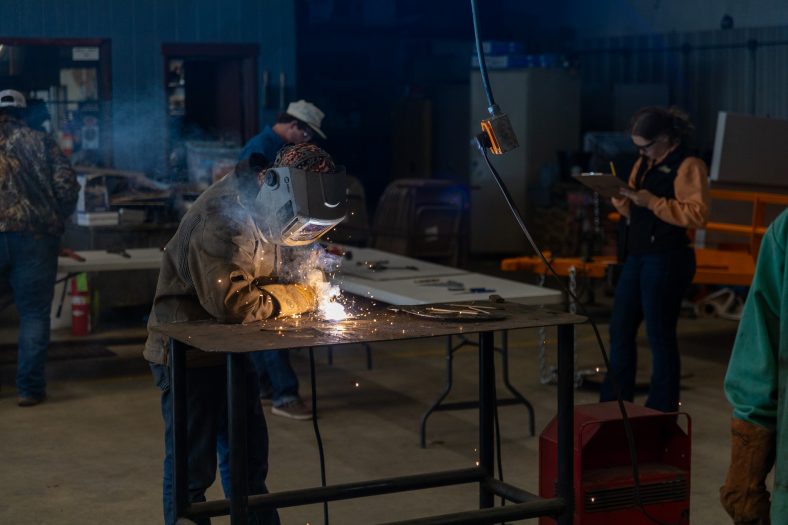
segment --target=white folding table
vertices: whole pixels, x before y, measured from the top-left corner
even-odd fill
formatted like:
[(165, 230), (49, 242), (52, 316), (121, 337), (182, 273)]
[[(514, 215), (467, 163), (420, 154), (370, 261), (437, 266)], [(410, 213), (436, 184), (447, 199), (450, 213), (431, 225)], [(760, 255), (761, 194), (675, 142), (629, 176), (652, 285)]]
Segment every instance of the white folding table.
[[(334, 245), (335, 251), (346, 254), (331, 281), (343, 291), (392, 305), (404, 306), (479, 300), (486, 300), (493, 294), (507, 301), (530, 305), (558, 304), (563, 300), (560, 291), (440, 265), (378, 250)], [(432, 412), (440, 410), (458, 410), (478, 407), (477, 401), (444, 402), (453, 386), (453, 354), (464, 346), (476, 344), (461, 335), (459, 343), (454, 345), (451, 334), (447, 339), (447, 375), (444, 389), (423, 415), (420, 422), (420, 447), (426, 447), (426, 422)], [(502, 358), (502, 380), (513, 397), (499, 400), (499, 404), (505, 405), (518, 403), (524, 405), (529, 413), (529, 435), (535, 435), (535, 415), (531, 403), (511, 385), (508, 369), (508, 332), (502, 330), (500, 347), (496, 347)], [(371, 368), (371, 353), (367, 344), (367, 366)], [(332, 353), (329, 349), (329, 363)]]

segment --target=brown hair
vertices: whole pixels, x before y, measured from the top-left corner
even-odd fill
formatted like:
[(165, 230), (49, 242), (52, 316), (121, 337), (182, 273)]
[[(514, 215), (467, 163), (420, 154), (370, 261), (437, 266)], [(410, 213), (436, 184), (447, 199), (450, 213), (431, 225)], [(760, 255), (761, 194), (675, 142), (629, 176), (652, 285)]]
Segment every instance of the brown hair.
[(653, 106), (642, 108), (635, 113), (630, 120), (629, 129), (630, 134), (638, 136), (648, 140), (653, 140), (662, 135), (666, 135), (672, 143), (678, 143), (686, 141), (691, 137), (694, 127), (685, 112), (675, 106), (667, 108)]

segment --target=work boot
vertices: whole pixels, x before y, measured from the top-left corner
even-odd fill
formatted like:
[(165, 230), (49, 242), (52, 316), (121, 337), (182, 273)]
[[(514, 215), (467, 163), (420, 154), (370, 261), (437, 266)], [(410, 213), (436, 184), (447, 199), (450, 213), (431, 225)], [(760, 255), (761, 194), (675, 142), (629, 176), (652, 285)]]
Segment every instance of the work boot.
[(720, 489), (720, 501), (736, 525), (770, 525), (770, 495), (765, 486), (765, 480), (775, 461), (775, 432), (767, 428), (733, 417), (731, 425), (732, 442), (731, 447), (731, 464), (724, 484)]
[(25, 396), (27, 395), (18, 396), (17, 403), (19, 407), (30, 407), (38, 405), (44, 402), (47, 398), (46, 394), (39, 396)]

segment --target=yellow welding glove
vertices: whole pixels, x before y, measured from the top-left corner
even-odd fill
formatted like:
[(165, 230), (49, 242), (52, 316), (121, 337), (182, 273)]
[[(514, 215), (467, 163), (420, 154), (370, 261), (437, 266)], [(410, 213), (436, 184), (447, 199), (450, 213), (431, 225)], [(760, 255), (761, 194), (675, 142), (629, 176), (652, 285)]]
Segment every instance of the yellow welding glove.
[(733, 520), (735, 525), (770, 525), (770, 495), (765, 486), (765, 480), (775, 461), (775, 432), (766, 428), (734, 417), (731, 424), (732, 441), (731, 448), (731, 462), (724, 485), (720, 489), (720, 499), (723, 506)]
[(317, 297), (314, 288), (300, 284), (269, 284), (261, 287), (264, 291), (271, 295), (278, 305), (277, 317), (287, 317), (313, 311), (317, 306)]

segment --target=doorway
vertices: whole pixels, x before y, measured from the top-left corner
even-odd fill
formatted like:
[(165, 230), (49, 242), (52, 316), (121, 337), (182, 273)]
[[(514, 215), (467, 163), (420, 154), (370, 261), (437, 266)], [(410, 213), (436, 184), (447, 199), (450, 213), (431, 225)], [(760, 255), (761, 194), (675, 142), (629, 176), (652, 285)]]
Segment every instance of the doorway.
[(195, 182), (203, 185), (211, 182), (218, 172), (234, 162), (240, 149), (258, 130), (257, 73), (258, 46), (253, 44), (162, 44), (167, 110), (168, 161), (171, 180)]

